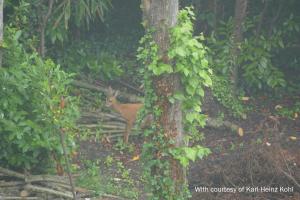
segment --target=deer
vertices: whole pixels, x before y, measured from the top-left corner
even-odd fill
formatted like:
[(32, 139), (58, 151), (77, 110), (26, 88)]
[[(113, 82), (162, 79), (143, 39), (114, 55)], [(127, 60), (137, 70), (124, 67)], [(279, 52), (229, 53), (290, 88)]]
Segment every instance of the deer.
[(137, 114), (139, 110), (143, 107), (143, 103), (127, 103), (125, 104), (118, 102), (117, 98), (118, 94), (119, 91), (115, 91), (114, 93), (111, 87), (109, 87), (107, 95), (106, 104), (106, 106), (111, 108), (117, 112), (125, 119), (126, 123), (126, 129), (124, 133), (124, 137), (123, 139), (124, 143), (128, 144), (129, 135), (131, 131), (136, 120)]

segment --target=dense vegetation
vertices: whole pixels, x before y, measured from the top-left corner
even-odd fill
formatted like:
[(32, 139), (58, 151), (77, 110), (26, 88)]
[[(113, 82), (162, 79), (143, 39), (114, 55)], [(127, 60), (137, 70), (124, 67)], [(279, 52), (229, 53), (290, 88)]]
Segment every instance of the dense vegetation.
[[(202, 107), (206, 92), (210, 93), (223, 110), (218, 114), (234, 121), (245, 120), (253, 108), (244, 104), (250, 98), (254, 100), (263, 95), (275, 100), (288, 96), (293, 100), (287, 107), (277, 106), (275, 110), (277, 115), (296, 120), (300, 111), (299, 93), (300, 89), (300, 36), (300, 1), (294, 0), (283, 1), (275, 0), (231, 0), (227, 1), (211, 0), (192, 0), (180, 1), (180, 12), (177, 25), (170, 30), (170, 47), (166, 53), (172, 64), (166, 64), (164, 58), (159, 56), (159, 48), (152, 38), (153, 29), (144, 29), (145, 24), (140, 7), (141, 2), (137, 0), (126, 1), (118, 0), (42, 0), (5, 0), (3, 10), (4, 18), (3, 39), (0, 43), (0, 55), (2, 62), (0, 68), (0, 165), (21, 171), (37, 173), (54, 170), (52, 159), (59, 163), (64, 162), (61, 134), (65, 135), (68, 156), (75, 153), (78, 140), (75, 138), (83, 131), (76, 123), (84, 109), (94, 107), (105, 111), (104, 104), (105, 94), (90, 94), (81, 97), (82, 91), (72, 85), (75, 79), (94, 83), (98, 81), (105, 86), (126, 82), (133, 92), (145, 94), (143, 114), (153, 113), (155, 121), (160, 119), (161, 110), (154, 106), (160, 97), (155, 96), (152, 80), (158, 77), (174, 73), (179, 74), (183, 90), (167, 97), (171, 104), (178, 101), (182, 102), (184, 131), (189, 133), (184, 139), (184, 143), (194, 143), (189, 147), (168, 149), (175, 143), (172, 139), (165, 143), (164, 134), (157, 123), (144, 132), (143, 137), (150, 140), (143, 148), (145, 175), (153, 193), (158, 193), (152, 199), (172, 199), (172, 178), (168, 176), (170, 167), (169, 158), (176, 160), (185, 168), (189, 166), (189, 162), (208, 155), (211, 151), (199, 145), (199, 141), (204, 137), (199, 131), (199, 127), (204, 127), (206, 119)], [(134, 185), (123, 165), (118, 163), (119, 172), (130, 181), (129, 187)], [(89, 170), (86, 176), (99, 175), (90, 169), (96, 166), (87, 161)], [(130, 148), (118, 143), (116, 149), (130, 151)], [(154, 168), (161, 173), (157, 176), (153, 177), (150, 171)], [(111, 157), (106, 157), (106, 165), (111, 166), (113, 161)], [(138, 198), (135, 192), (124, 194), (132, 198)], [(160, 154), (167, 159), (156, 159), (155, 154)], [(96, 185), (82, 180), (84, 186)], [(188, 196), (187, 192), (180, 198), (184, 199)], [(93, 98), (98, 99), (91, 104)]]

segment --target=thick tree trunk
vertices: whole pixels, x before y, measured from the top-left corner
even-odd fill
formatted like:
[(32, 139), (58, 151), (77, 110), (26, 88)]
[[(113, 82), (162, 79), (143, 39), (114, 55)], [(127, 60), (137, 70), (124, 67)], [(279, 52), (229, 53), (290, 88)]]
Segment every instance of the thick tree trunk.
[(0, 68), (2, 67), (3, 51), (2, 52), (3, 42), (3, 30), (4, 32), (3, 26), (4, 28), (3, 21), (3, 8), (4, 0), (0, 0)]
[[(168, 97), (176, 91), (181, 90), (181, 86), (179, 76), (175, 74), (168, 74), (153, 78), (153, 85), (155, 92), (158, 97), (156, 104), (163, 111), (157, 124), (162, 128), (167, 141), (167, 139), (173, 139), (175, 142), (174, 146), (177, 147), (184, 146), (183, 135), (181, 102), (178, 101), (172, 104), (168, 101)], [(159, 48), (159, 55), (165, 63), (170, 64), (170, 60), (168, 59), (167, 52), (170, 45), (169, 36), (169, 30), (176, 24), (179, 5), (178, 0), (143, 0), (142, 5), (144, 17), (144, 21), (146, 25), (146, 28), (154, 28), (155, 30), (153, 37)], [(169, 157), (171, 165), (171, 177), (173, 178), (175, 185), (175, 191), (179, 193), (182, 192), (182, 188), (186, 180), (186, 176), (185, 169), (180, 165), (178, 161)]]
[(246, 15), (248, 0), (236, 0), (235, 7), (234, 25), (233, 38), (233, 43), (232, 56), (234, 60), (234, 65), (232, 71), (232, 77), (231, 77), (233, 84), (233, 90), (236, 91), (238, 84), (239, 67), (237, 62), (237, 58), (239, 54), (239, 46), (243, 39), (242, 30), (242, 24), (246, 16)]

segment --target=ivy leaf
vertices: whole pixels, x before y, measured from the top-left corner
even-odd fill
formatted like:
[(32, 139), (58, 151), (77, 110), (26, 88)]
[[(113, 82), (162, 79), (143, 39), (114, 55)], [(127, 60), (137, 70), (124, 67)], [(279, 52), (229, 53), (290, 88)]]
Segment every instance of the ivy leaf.
[(171, 65), (169, 64), (161, 63), (163, 64), (159, 64), (159, 69), (160, 67), (162, 72), (171, 73), (173, 72), (173, 69)]
[(183, 101), (181, 100), (185, 100), (185, 95), (184, 97), (183, 93), (179, 92), (175, 92), (175, 94), (173, 95), (175, 99)]
[(175, 102), (175, 98), (173, 97), (169, 97), (168, 99), (171, 104), (174, 104)]
[(206, 59), (202, 59), (201, 62), (202, 67), (206, 67), (204, 68), (208, 67), (208, 61)]
[(197, 88), (198, 84), (199, 84), (199, 80), (194, 77), (193, 78), (189, 80), (189, 83), (192, 87)]
[(180, 164), (184, 167), (187, 167), (189, 164), (189, 159), (186, 157), (183, 156), (179, 157)]
[(197, 155), (197, 151), (193, 148), (184, 148), (185, 153), (188, 159), (194, 161), (195, 161)]
[(183, 72), (186, 77), (190, 74), (190, 71), (185, 67), (184, 69), (183, 67)]
[(176, 54), (177, 54), (182, 57), (185, 57), (186, 56), (186, 52), (183, 47), (177, 47), (175, 50)]
[(190, 95), (194, 95), (195, 91), (195, 88), (190, 85), (189, 84), (186, 88), (186, 92)]
[(197, 157), (199, 157), (201, 159), (205, 156), (209, 155), (211, 153), (210, 149), (203, 147), (202, 147), (199, 145), (198, 145), (194, 148), (197, 148)]
[(198, 88), (197, 93), (199, 96), (204, 97), (204, 92), (203, 88), (199, 87), (201, 88)]
[(198, 117), (196, 116), (197, 114), (193, 112), (190, 112), (186, 114), (186, 118), (189, 123), (191, 123)]
[(200, 105), (196, 105), (195, 104), (194, 109), (196, 112), (201, 112), (201, 110)]
[(183, 64), (179, 63), (177, 63), (176, 66), (176, 72), (178, 72), (183, 71), (183, 70), (185, 67)]
[(283, 48), (284, 48), (284, 45), (282, 40), (279, 40), (278, 42), (280, 47)]

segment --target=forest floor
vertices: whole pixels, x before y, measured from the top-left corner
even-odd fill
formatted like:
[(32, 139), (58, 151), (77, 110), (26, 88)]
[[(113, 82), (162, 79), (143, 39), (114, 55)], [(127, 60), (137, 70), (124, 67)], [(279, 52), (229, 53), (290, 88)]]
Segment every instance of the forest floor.
[[(205, 134), (205, 139), (200, 144), (210, 148), (212, 152), (208, 157), (190, 164), (188, 175), (189, 188), (192, 194), (192, 200), (266, 200), (277, 200), (281, 199), (290, 200), (296, 200), (300, 199), (300, 157), (299, 151), (300, 145), (300, 120), (296, 113), (290, 118), (279, 116), (276, 110), (279, 107), (288, 107), (298, 97), (288, 98), (286, 97), (279, 100), (270, 99), (266, 97), (260, 97), (256, 99), (251, 99), (246, 103), (252, 108), (251, 112), (247, 114), (247, 118), (243, 120), (239, 120), (229, 119), (234, 123), (243, 128), (244, 132), (242, 136), (229, 130), (223, 129), (206, 128), (200, 131)], [(143, 142), (141, 136), (131, 136), (129, 147), (123, 144), (120, 137), (118, 141), (113, 140), (105, 143), (98, 138), (81, 139), (78, 160), (78, 165), (83, 168), (86, 166), (83, 162), (85, 160), (97, 161), (100, 169), (100, 193), (105, 193), (114, 195), (117, 197), (110, 197), (108, 196), (102, 199), (137, 199), (141, 200), (145, 199), (144, 186), (140, 156)], [(223, 189), (223, 192), (215, 192), (219, 189)]]

